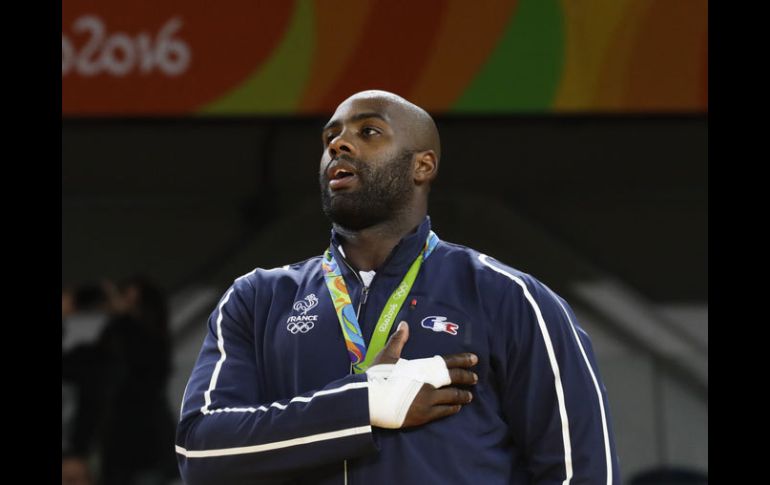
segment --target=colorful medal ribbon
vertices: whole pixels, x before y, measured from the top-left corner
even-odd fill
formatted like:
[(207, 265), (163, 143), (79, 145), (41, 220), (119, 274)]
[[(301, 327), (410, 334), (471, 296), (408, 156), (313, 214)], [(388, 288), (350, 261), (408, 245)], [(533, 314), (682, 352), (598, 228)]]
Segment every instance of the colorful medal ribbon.
[(439, 242), (439, 237), (431, 230), (424, 247), (409, 269), (402, 281), (388, 299), (377, 322), (371, 341), (367, 350), (358, 320), (338, 264), (330, 250), (326, 250), (322, 263), (326, 283), (338, 317), (350, 359), (355, 373), (359, 374), (365, 372), (374, 358), (384, 346), (389, 332), (396, 317), (408, 295), (424, 260), (428, 257)]

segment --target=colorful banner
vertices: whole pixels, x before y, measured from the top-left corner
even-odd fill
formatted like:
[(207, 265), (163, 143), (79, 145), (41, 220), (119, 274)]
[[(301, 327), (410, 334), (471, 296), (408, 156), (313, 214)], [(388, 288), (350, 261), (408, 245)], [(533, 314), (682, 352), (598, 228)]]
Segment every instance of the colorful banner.
[(64, 0), (62, 7), (62, 111), (64, 116), (200, 116), (328, 114), (348, 95), (371, 87), (397, 92), (434, 113), (619, 112), (706, 112), (708, 80), (707, 0), (531, 0), (485, 1), (439, 0), (401, 1), (373, 0), (219, 1), (100, 2), (95, 0)]

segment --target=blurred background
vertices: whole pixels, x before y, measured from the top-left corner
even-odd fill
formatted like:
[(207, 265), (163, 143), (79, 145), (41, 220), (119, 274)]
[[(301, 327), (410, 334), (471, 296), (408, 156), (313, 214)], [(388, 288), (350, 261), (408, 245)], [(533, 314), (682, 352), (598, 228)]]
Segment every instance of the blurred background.
[(321, 149), (320, 130), (339, 102), (358, 90), (374, 88), (394, 91), (433, 113), (442, 136), (443, 158), (429, 207), (434, 229), (443, 239), (473, 247), (540, 279), (568, 300), (592, 339), (609, 397), (624, 483), (705, 483), (708, 467), (708, 57), (706, 0), (485, 1), (429, 0), (414, 2), (360, 0), (106, 2), (72, 0), (62, 3), (62, 483), (147, 484), (179, 483), (173, 452), (173, 431), (184, 387), (206, 331), (206, 318), (232, 280), (256, 267), (272, 268), (322, 253), (331, 227), (321, 212), (317, 173)]

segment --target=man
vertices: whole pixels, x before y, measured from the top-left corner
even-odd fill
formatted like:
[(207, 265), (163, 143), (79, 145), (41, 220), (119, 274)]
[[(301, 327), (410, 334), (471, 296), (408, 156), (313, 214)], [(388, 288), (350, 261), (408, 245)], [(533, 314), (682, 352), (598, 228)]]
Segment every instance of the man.
[(323, 130), (320, 178), (323, 210), (333, 223), (331, 245), (324, 255), (279, 268), (255, 270), (235, 280), (212, 313), (207, 336), (184, 395), (176, 448), (182, 474), (187, 483), (254, 483), (386, 484), (478, 483), (491, 484), (620, 483), (607, 402), (589, 341), (566, 302), (537, 280), (471, 249), (439, 240), (431, 230), (427, 210), (429, 188), (437, 173), (440, 156), (439, 135), (427, 112), (392, 93), (366, 90), (343, 101)]

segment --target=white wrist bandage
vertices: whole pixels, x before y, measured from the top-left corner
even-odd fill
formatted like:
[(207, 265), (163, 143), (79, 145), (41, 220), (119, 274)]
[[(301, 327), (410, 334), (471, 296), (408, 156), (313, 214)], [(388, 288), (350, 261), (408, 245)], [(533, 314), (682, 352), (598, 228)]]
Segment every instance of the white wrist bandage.
[(415, 397), (424, 383), (430, 384), (437, 388), (450, 384), (451, 380), (444, 360), (441, 356), (411, 360), (401, 359), (395, 364), (382, 364), (371, 367), (367, 369), (370, 419), (372, 426), (394, 429), (400, 428)]
[(399, 359), (392, 370), (391, 377), (406, 377), (413, 378), (421, 382), (430, 384), (437, 388), (448, 385), (452, 382), (445, 361), (441, 356), (437, 355), (431, 358), (414, 359), (414, 360)]
[(372, 377), (387, 379), (391, 375), (392, 371), (396, 364), (378, 364), (367, 369), (366, 373), (370, 381)]
[(420, 381), (404, 377), (384, 378), (372, 375), (367, 371), (369, 383), (368, 389), (370, 421), (373, 426), (384, 428), (396, 429), (402, 426), (408, 411), (415, 397), (423, 385)]

